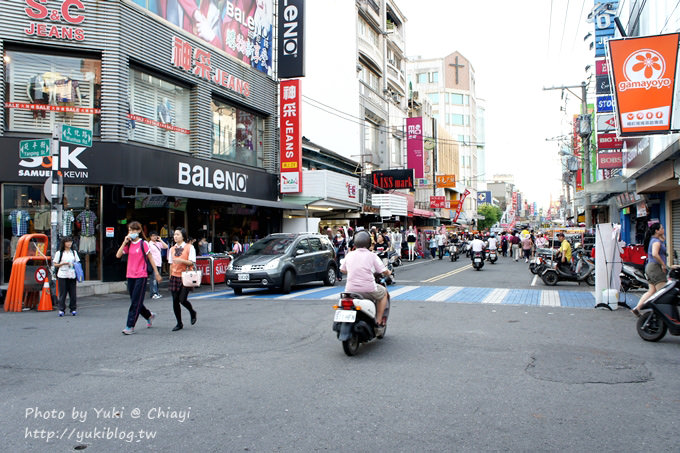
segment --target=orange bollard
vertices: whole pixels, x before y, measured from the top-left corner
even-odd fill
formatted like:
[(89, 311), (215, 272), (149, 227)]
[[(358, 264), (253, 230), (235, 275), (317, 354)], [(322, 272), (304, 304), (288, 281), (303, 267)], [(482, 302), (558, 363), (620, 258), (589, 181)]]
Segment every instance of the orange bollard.
[(37, 310), (40, 311), (52, 311), (53, 309), (52, 302), (48, 280), (47, 277), (44, 281), (43, 287), (40, 299)]

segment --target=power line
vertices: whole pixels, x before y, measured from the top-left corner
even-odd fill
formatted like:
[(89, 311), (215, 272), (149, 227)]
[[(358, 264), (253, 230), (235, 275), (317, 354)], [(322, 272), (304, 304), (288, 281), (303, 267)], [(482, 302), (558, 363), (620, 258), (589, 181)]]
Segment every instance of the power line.
[(553, 3), (554, 0), (551, 0), (550, 7), (549, 23), (548, 30), (548, 36), (546, 54), (549, 58), (550, 54), (550, 43), (552, 23)]
[(560, 48), (559, 52), (560, 58), (562, 53), (562, 48), (564, 36), (566, 29), (568, 15), (570, 0), (567, 0), (567, 4), (565, 14), (565, 18), (563, 22), (563, 30), (560, 42)]
[(668, 16), (666, 21), (660, 32), (661, 34), (664, 31), (670, 19), (680, 3), (680, 0), (675, 4), (675, 6), (671, 12)]
[(574, 47), (577, 39), (578, 38), (578, 34), (583, 16), (583, 12), (586, 0), (583, 0), (582, 5), (582, 7), (579, 15), (577, 19), (577, 28), (575, 34), (574, 39), (572, 42), (572, 46), (571, 51), (573, 52)]

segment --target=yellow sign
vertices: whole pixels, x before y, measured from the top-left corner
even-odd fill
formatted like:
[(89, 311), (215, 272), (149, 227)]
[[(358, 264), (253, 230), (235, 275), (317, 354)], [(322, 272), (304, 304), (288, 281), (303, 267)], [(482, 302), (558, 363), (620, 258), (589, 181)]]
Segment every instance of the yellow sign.
[(282, 168), (290, 169), (293, 168), (297, 168), (297, 162), (282, 162)]
[(439, 188), (455, 188), (456, 186), (456, 179), (455, 175), (440, 175), (436, 176), (436, 186)]

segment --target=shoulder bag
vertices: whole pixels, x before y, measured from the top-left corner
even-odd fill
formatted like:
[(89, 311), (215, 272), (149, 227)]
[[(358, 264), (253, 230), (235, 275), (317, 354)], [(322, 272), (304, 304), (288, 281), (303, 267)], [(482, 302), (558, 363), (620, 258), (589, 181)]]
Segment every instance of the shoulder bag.
[(145, 242), (143, 238), (141, 241), (141, 248), (146, 264), (147, 274), (150, 275), (154, 273), (155, 268), (151, 263), (147, 255), (148, 251), (145, 252), (144, 248)]
[(84, 273), (79, 257), (75, 251), (72, 251), (74, 255), (74, 269), (76, 277), (77, 282), (82, 282), (84, 279)]
[[(185, 287), (191, 288), (200, 287), (202, 275), (200, 270), (196, 269), (195, 264), (191, 265), (193, 266), (187, 266), (187, 270), (182, 272), (182, 285)], [(193, 269), (189, 270), (190, 267)]]

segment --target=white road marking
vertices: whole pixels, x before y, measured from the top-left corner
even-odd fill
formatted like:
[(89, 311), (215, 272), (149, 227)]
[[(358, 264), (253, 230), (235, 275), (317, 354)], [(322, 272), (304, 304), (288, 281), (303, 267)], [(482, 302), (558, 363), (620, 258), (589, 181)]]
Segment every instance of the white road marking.
[(540, 305), (545, 306), (557, 307), (561, 306), (560, 298), (559, 296), (559, 292), (554, 290), (542, 290), (541, 294)]
[(393, 291), (389, 291), (389, 288), (388, 290), (391, 298), (393, 298), (399, 295), (406, 293), (415, 289), (419, 288), (419, 286), (405, 286), (403, 287)]
[(450, 287), (442, 290), (425, 300), (430, 301), (444, 301), (458, 292), (464, 288), (462, 287)]
[(230, 290), (215, 292), (208, 293), (206, 294), (193, 297), (190, 298), (193, 300), (204, 299), (213, 297), (217, 297), (229, 294), (233, 294), (233, 290), (230, 289)]
[(511, 289), (500, 288), (496, 288), (483, 299), (482, 303), (500, 304), (507, 295)]
[(324, 286), (321, 287), (318, 287), (302, 291), (296, 292), (292, 292), (288, 294), (276, 297), (273, 299), (290, 299), (298, 296), (302, 296), (325, 290), (328, 288)]
[(538, 277), (538, 274), (535, 274), (531, 284), (531, 286), (536, 286), (537, 281)]

